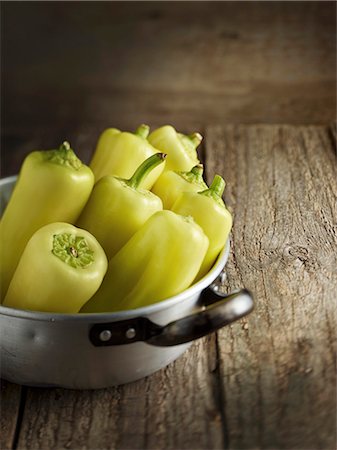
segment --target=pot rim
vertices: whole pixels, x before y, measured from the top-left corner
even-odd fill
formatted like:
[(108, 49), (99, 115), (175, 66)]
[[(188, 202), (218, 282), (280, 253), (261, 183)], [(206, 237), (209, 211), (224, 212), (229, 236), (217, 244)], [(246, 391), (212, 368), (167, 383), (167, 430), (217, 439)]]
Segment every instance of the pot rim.
[[(210, 271), (196, 283), (177, 295), (168, 298), (157, 302), (150, 305), (130, 310), (124, 310), (115, 312), (93, 313), (78, 313), (72, 314), (43, 312), (19, 309), (7, 307), (0, 304), (0, 315), (22, 318), (41, 321), (49, 321), (53, 322), (58, 321), (95, 322), (100, 322), (113, 321), (146, 315), (158, 312), (174, 306), (178, 303), (186, 300), (211, 285), (220, 274), (226, 264), (230, 250), (230, 238), (229, 238)], [(0, 179), (0, 187), (13, 182), (17, 179), (17, 175)]]

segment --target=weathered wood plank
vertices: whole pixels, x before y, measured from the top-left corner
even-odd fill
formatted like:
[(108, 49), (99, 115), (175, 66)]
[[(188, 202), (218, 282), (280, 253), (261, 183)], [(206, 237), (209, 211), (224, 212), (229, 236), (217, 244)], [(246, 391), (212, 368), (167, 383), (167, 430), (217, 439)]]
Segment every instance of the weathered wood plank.
[(4, 144), (1, 151), (6, 152), (12, 141), (18, 139), (23, 126), (27, 126), (27, 137), (35, 136), (45, 129), (74, 130), (77, 125), (97, 124), (103, 128), (108, 126), (135, 127), (139, 121), (180, 123), (187, 120), (202, 123), (252, 123), (256, 122), (287, 123), (327, 123), (336, 117), (335, 69), (336, 65), (336, 2), (275, 2), (94, 2), (3, 2), (2, 15), (3, 96), (2, 100)]
[(0, 379), (1, 383), (0, 417), (0, 450), (8, 450), (12, 448), (16, 438), (20, 407), (21, 393), (22, 388), (19, 386)]
[(218, 384), (214, 336), (199, 341), (174, 363), (150, 377), (140, 381), (116, 388), (94, 391), (77, 391), (58, 389), (28, 389), (27, 400), (18, 445), (19, 449), (70, 448), (93, 449), (113, 448), (124, 449), (205, 449), (211, 448), (218, 449), (223, 447), (222, 423), (218, 402), (219, 394), (217, 390)]
[(284, 449), (336, 449), (335, 431), (336, 421), (336, 295), (337, 289), (336, 260), (337, 178), (335, 149), (325, 127), (255, 126), (209, 127), (206, 138), (208, 170), (224, 173), (228, 184), (226, 199), (235, 212), (232, 247), (234, 253), (227, 266), (227, 290), (245, 286), (255, 292), (256, 310), (248, 319), (219, 331), (219, 347), (224, 396), (224, 413), (227, 420), (229, 449), (271, 448)]
[(255, 314), (219, 333), (217, 347), (214, 336), (197, 342), (185, 355), (165, 369), (139, 382), (107, 390), (78, 392), (59, 389), (29, 389), (18, 444), (19, 449), (72, 448), (117, 448), (126, 449), (149, 448), (192, 449), (246, 448), (323, 449), (334, 448), (335, 402), (335, 381), (336, 277), (332, 272), (336, 264), (335, 209), (334, 197), (336, 190), (335, 158), (326, 127), (228, 127), (209, 127), (206, 138), (206, 159), (208, 180), (216, 172), (223, 173), (228, 183), (226, 199), (235, 212), (235, 222), (232, 245), (233, 253), (228, 264), (226, 289), (230, 290), (244, 285), (254, 292), (257, 302)]

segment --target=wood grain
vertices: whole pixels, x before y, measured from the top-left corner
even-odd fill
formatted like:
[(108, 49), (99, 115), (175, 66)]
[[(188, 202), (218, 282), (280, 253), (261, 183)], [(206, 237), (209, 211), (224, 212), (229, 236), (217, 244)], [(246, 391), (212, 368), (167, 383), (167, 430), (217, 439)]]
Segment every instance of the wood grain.
[[(18, 449), (50, 449), (54, 448), (87, 449), (189, 449), (193, 450), (244, 449), (329, 450), (336, 447), (335, 431), (336, 415), (336, 261), (336, 210), (337, 182), (334, 128), (319, 126), (302, 127), (255, 125), (247, 126), (209, 126), (206, 130), (204, 156), (208, 181), (217, 172), (223, 174), (227, 180), (226, 200), (235, 217), (232, 239), (232, 252), (226, 268), (227, 278), (224, 289), (229, 291), (244, 286), (254, 293), (257, 308), (249, 317), (213, 335), (195, 342), (189, 350), (173, 364), (145, 379), (120, 387), (95, 391), (26, 388), (26, 398), (21, 416), (22, 424), (15, 440)], [(18, 408), (18, 397), (8, 394), (19, 388), (9, 384), (1, 406), (6, 409), (5, 422), (12, 424), (6, 432), (8, 448), (11, 444)]]
[(1, 380), (1, 391), (0, 414), (0, 450), (9, 450), (14, 445), (18, 435), (20, 424), (20, 404), (22, 387), (8, 382), (4, 380)]
[(336, 358), (337, 227), (337, 192), (336, 153), (326, 127), (257, 126), (245, 127), (228, 126), (224, 127), (209, 127), (206, 138), (207, 146), (207, 171), (224, 173), (228, 184), (226, 199), (235, 212), (232, 246), (233, 254), (227, 266), (226, 290), (245, 286), (255, 293), (256, 310), (248, 319), (220, 331), (218, 337), (221, 377), (224, 395), (224, 411), (228, 433), (229, 448), (236, 449), (268, 448), (285, 449), (335, 449), (336, 405)]
[[(133, 129), (140, 123), (148, 122), (152, 125), (169, 122), (181, 128), (182, 122), (194, 125), (233, 123), (327, 123), (336, 119), (336, 2), (195, 2), (2, 2), (2, 154), (19, 151), (31, 139), (41, 138), (44, 131), (49, 138), (38, 143), (46, 147), (54, 135), (57, 143), (67, 135), (69, 139), (77, 130), (95, 126), (101, 129), (111, 126)], [(2, 170), (8, 170), (4, 158)]]
[(26, 406), (18, 444), (19, 449), (71, 448), (92, 449), (114, 448), (123, 449), (190, 449), (223, 448), (222, 422), (218, 394), (216, 357), (214, 336), (196, 342), (189, 351), (168, 367), (143, 380), (116, 388), (93, 391), (75, 391), (59, 389), (28, 389)]

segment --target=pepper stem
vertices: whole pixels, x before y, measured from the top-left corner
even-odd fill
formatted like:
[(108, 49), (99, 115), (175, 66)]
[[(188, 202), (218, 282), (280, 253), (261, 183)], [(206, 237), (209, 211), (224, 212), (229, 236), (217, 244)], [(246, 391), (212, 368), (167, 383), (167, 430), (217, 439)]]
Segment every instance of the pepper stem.
[(195, 146), (196, 147), (198, 147), (201, 142), (203, 138), (201, 134), (197, 132), (194, 133), (187, 136), (192, 142)]
[(202, 164), (198, 164), (192, 168), (190, 172), (196, 176), (199, 177), (203, 175), (204, 168)]
[(53, 235), (52, 253), (62, 261), (70, 266), (74, 268), (85, 268), (94, 262), (94, 252), (89, 246), (86, 240), (83, 236), (77, 236), (73, 234), (69, 233), (62, 233)]
[(149, 134), (150, 128), (148, 125), (143, 124), (139, 126), (135, 132), (135, 136), (136, 135), (145, 139), (147, 138)]
[(76, 155), (72, 149), (68, 141), (64, 141), (58, 148), (51, 150), (47, 150), (43, 152), (45, 159), (53, 163), (70, 167), (73, 169), (78, 170), (82, 167), (82, 163), (80, 159)]
[(78, 256), (78, 252), (76, 248), (72, 246), (72, 247), (69, 248), (69, 253), (75, 258), (79, 257)]
[(195, 165), (189, 172), (177, 172), (182, 178), (188, 182), (193, 184), (199, 186), (200, 190), (208, 188), (206, 184), (203, 179), (203, 165), (199, 163), (199, 164)]
[(148, 174), (151, 171), (157, 166), (164, 161), (167, 155), (164, 153), (156, 153), (145, 160), (136, 170), (130, 179), (125, 181), (127, 185), (135, 189), (137, 189), (142, 181)]
[(225, 180), (219, 175), (215, 175), (215, 176), (209, 188), (201, 192), (199, 192), (199, 194), (204, 195), (217, 199), (221, 198), (225, 188)]
[(62, 151), (69, 151), (71, 148), (70, 143), (67, 141), (65, 141), (60, 145), (59, 150)]

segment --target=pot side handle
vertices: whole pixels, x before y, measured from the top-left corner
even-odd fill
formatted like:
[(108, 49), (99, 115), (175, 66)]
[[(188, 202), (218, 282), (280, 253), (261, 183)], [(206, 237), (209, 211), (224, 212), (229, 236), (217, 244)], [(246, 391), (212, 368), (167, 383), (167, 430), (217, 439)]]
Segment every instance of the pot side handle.
[(170, 323), (162, 328), (161, 332), (149, 338), (146, 342), (152, 345), (161, 346), (173, 346), (189, 342), (207, 335), (243, 317), (253, 310), (253, 298), (249, 291), (245, 289), (232, 293), (228, 295), (213, 291), (209, 288), (203, 291), (201, 298), (201, 303), (205, 297), (209, 302), (210, 297), (218, 299), (213, 303), (202, 307), (200, 311)]
[[(201, 304), (200, 310), (190, 315), (172, 322), (164, 326), (159, 326), (148, 319), (143, 317), (136, 318), (117, 322), (96, 324), (91, 327), (89, 334), (89, 338), (93, 345), (98, 346), (105, 346), (129, 344), (134, 342), (143, 341), (150, 345), (163, 347), (180, 345), (189, 342), (207, 335), (243, 317), (252, 311), (254, 306), (252, 294), (245, 289), (229, 294), (225, 294), (215, 291), (210, 287), (203, 291), (200, 298)], [(209, 304), (211, 298), (213, 302)]]

